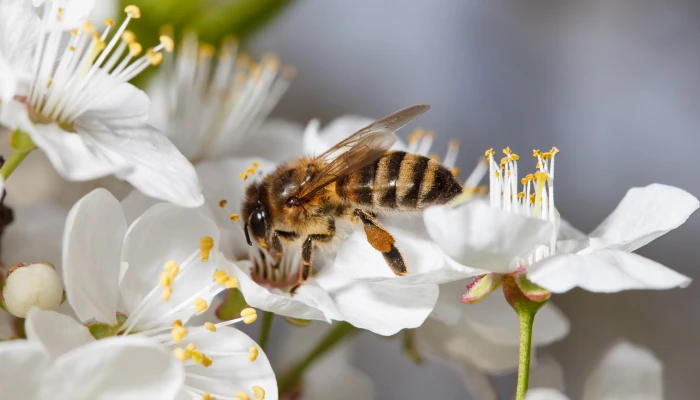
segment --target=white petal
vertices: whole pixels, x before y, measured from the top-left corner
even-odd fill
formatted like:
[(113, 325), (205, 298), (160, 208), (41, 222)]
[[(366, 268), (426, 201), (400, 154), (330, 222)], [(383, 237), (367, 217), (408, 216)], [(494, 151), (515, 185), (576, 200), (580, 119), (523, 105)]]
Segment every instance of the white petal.
[(402, 329), (418, 327), (425, 321), (436, 303), (439, 292), (437, 285), (430, 284), (401, 287), (387, 282), (358, 282), (342, 281), (335, 276), (319, 274), (317, 281), (332, 297), (340, 315), (339, 320), (344, 320), (359, 328), (369, 330), (380, 335), (387, 336), (392, 335)]
[[(203, 332), (189, 335), (182, 344), (183, 348), (189, 343), (194, 343), (197, 349), (205, 354), (212, 354), (213, 364), (207, 368), (200, 365), (190, 365), (185, 367), (186, 375), (185, 385), (211, 392), (213, 396), (222, 395), (229, 395), (239, 391), (246, 392), (250, 398), (254, 398), (252, 390), (253, 386), (259, 386), (265, 390), (265, 400), (278, 400), (277, 384), (273, 370), (265, 354), (253, 340), (244, 333), (231, 327), (221, 327), (215, 332), (209, 332), (202, 328)], [(254, 362), (249, 361), (248, 354), (251, 347), (258, 347), (258, 355)], [(204, 376), (213, 380), (197, 379), (191, 375)]]
[(569, 398), (558, 390), (549, 388), (535, 388), (528, 390), (526, 395), (525, 400), (569, 400)]
[(425, 211), (424, 216), (426, 226), (431, 237), (443, 250), (447, 255), (462, 265), (502, 273), (513, 272), (517, 267), (515, 260), (520, 257), (524, 257), (538, 246), (548, 244), (551, 239), (554, 227), (548, 222), (518, 215), (493, 208), (480, 201), (474, 201), (457, 208), (443, 207), (432, 207)]
[(272, 161), (277, 163), (299, 157), (304, 155), (302, 136), (302, 127), (298, 124), (294, 122), (277, 119), (273, 119), (265, 122), (259, 129), (251, 134), (250, 137), (239, 146), (234, 146), (232, 153), (245, 157), (257, 157)]
[(70, 351), (95, 341), (87, 328), (72, 318), (54, 311), (45, 311), (35, 307), (30, 310), (25, 321), (25, 327), (27, 338), (30, 342), (35, 342), (41, 345), (49, 356), (54, 359)]
[(529, 387), (534, 388), (546, 388), (555, 389), (563, 392), (565, 388), (564, 373), (563, 369), (559, 363), (551, 357), (545, 356), (540, 359), (531, 369), (530, 382)]
[(303, 400), (325, 400), (329, 399), (340, 400), (370, 400), (375, 399), (374, 384), (370, 376), (354, 367), (350, 363), (350, 348), (335, 348), (311, 366), (303, 379)]
[[(199, 293), (212, 282), (212, 274), (217, 268), (213, 257), (214, 249), (210, 253), (209, 261), (203, 263), (200, 258), (200, 239), (205, 236), (213, 237), (215, 248), (219, 240), (218, 230), (212, 222), (195, 209), (184, 208), (169, 204), (163, 203), (154, 206), (150, 209), (129, 228), (124, 243), (121, 260), (128, 264), (120, 285), (121, 296), (130, 317), (142, 300), (156, 287), (157, 295), (153, 300), (153, 305), (147, 309), (143, 322), (152, 321), (161, 316), (171, 309), (193, 297), (201, 297), (208, 301), (211, 292)], [(160, 294), (159, 279), (165, 263), (174, 259), (181, 268), (172, 286), (173, 293), (169, 302), (162, 302)], [(178, 318), (185, 322), (196, 312), (191, 305), (163, 322), (167, 325)], [(194, 259), (189, 265), (183, 263), (194, 254)]]
[(254, 282), (249, 275), (250, 262), (240, 261), (235, 264), (229, 263), (230, 273), (239, 279), (239, 288), (246, 299), (246, 303), (252, 307), (284, 316), (295, 318), (329, 321), (340, 318), (338, 312), (331, 297), (324, 288), (318, 285), (315, 279), (308, 280), (293, 297), (281, 290), (264, 287)]
[(319, 124), (318, 120), (312, 120), (307, 126), (304, 132), (304, 137), (303, 141), (305, 154), (317, 155), (327, 150), (337, 143), (364, 127), (374, 122), (374, 120), (369, 118), (353, 115), (347, 115), (335, 119), (319, 132)]
[(340, 246), (332, 266), (333, 272), (344, 273), (355, 279), (370, 282), (385, 282), (398, 285), (409, 285), (447, 282), (486, 273), (486, 271), (477, 270), (454, 263), (450, 264), (446, 263), (443, 253), (436, 244), (399, 229), (387, 228), (395, 238), (397, 247), (402, 254), (408, 271), (408, 275), (396, 276), (388, 265), (381, 253), (372, 247), (368, 242), (364, 231), (356, 231)]
[[(461, 318), (463, 311), (467, 305), (459, 300), (466, 290), (466, 286), (472, 281), (469, 279), (446, 283), (439, 286), (440, 293), (434, 309), (429, 318), (434, 318), (448, 325), (454, 325), (458, 323)], [(497, 292), (495, 295), (499, 295)]]
[(132, 190), (126, 197), (121, 200), (121, 206), (127, 222), (129, 226), (149, 209), (157, 204), (162, 203), (162, 201), (145, 195), (137, 190)]
[(19, 79), (15, 73), (12, 65), (0, 50), (0, 102), (6, 102), (13, 98), (19, 85)]
[(585, 384), (582, 399), (587, 400), (663, 400), (663, 367), (661, 363), (649, 350), (635, 346), (627, 342), (620, 342), (613, 347), (604, 357), (589, 376)]
[(90, 125), (83, 126), (85, 133), (90, 135), (101, 150), (112, 158), (121, 160), (130, 166), (129, 170), (116, 174), (121, 178), (126, 180), (144, 194), (186, 207), (197, 207), (204, 201), (194, 167), (161, 132), (147, 125), (137, 128), (129, 129), (123, 128), (111, 130), (107, 129), (98, 129), (99, 124), (94, 121), (90, 121)]
[(15, 399), (35, 399), (37, 395), (38, 390), (41, 386), (41, 382), (42, 376), (50, 364), (50, 358), (38, 344), (23, 340), (0, 341), (0, 365), (3, 365), (3, 372), (0, 376), (0, 391), (4, 398)]
[(676, 187), (659, 184), (654, 184), (641, 188), (631, 188), (617, 207), (589, 236), (597, 241), (592, 245), (628, 251), (633, 251), (683, 224), (700, 205), (699, 200), (687, 192)]
[(126, 221), (118, 201), (106, 189), (95, 189), (76, 203), (68, 215), (64, 236), (63, 257), (63, 275), (67, 298), (81, 320), (88, 321), (92, 319), (112, 325), (116, 324), (116, 318), (121, 251), (126, 229)]
[[(81, 22), (86, 19), (92, 10), (94, 0), (70, 0), (63, 2), (40, 0), (32, 0), (33, 4), (36, 6), (45, 3), (47, 7), (53, 7), (53, 8), (49, 15), (49, 20), (45, 21), (50, 29), (61, 30), (68, 30), (74, 28), (79, 27)], [(60, 19), (55, 18), (57, 12), (56, 7), (64, 8)]]
[(449, 365), (453, 368), (457, 370), (467, 392), (475, 400), (497, 400), (498, 396), (489, 376), (481, 370), (473, 365), (458, 358), (450, 357), (449, 360)]
[(672, 270), (654, 261), (633, 253), (617, 250), (593, 250), (576, 254), (558, 255), (546, 259), (528, 268), (527, 277), (533, 282), (553, 292), (560, 293), (565, 292), (575, 287), (579, 287), (594, 292), (614, 292), (633, 289), (668, 289), (676, 287), (684, 287), (691, 283), (691, 279)]
[[(506, 301), (502, 293), (495, 292), (476, 304), (463, 304), (463, 323), (468, 325), (485, 339), (495, 344), (514, 346), (519, 345), (519, 325), (517, 315)], [(532, 343), (536, 346), (548, 345), (565, 337), (569, 333), (570, 325), (565, 315), (552, 303), (548, 302), (536, 314), (533, 329)]]
[(61, 272), (61, 258), (62, 238), (67, 214), (66, 210), (53, 204), (43, 204), (14, 208), (15, 222), (7, 227), (2, 237), (3, 260), (6, 266), (10, 266), (20, 262), (29, 263), (41, 261), (49, 262), (56, 267), (57, 271)]
[(182, 364), (161, 346), (152, 340), (145, 338), (127, 336), (107, 338), (79, 348), (58, 358), (47, 375), (42, 388), (44, 395), (59, 399), (85, 400), (92, 399), (148, 399), (173, 399), (184, 381)]
[(19, 320), (11, 314), (1, 309), (0, 314), (0, 339), (5, 340), (16, 337), (16, 324)]
[[(136, 128), (144, 126), (148, 120), (148, 114), (150, 107), (150, 101), (146, 93), (139, 89), (128, 83), (122, 83), (115, 86), (113, 82), (109, 82), (110, 78), (105, 73), (101, 74), (96, 74), (91, 80), (91, 85), (93, 88), (86, 87), (85, 90), (97, 90), (105, 94), (99, 95), (96, 100), (87, 111), (82, 114), (78, 120), (98, 120), (102, 122), (106, 125), (116, 129), (121, 128)], [(110, 84), (110, 88), (105, 88), (102, 82), (106, 84)]]
[[(25, 95), (23, 91), (27, 89), (28, 82), (31, 78), (33, 54), (38, 38), (40, 20), (34, 12), (30, 3), (26, 1), (7, 1), (0, 2), (0, 101), (6, 102), (16, 94)], [(25, 89), (18, 93), (16, 89)]]

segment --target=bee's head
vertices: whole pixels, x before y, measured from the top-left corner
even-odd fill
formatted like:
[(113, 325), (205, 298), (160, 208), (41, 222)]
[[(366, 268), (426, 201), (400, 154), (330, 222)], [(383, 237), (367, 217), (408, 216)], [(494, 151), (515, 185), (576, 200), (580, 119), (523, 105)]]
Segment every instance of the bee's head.
[(270, 215), (265, 204), (265, 197), (264, 188), (261, 182), (254, 182), (246, 188), (246, 197), (242, 209), (242, 215), (244, 223), (244, 229), (247, 242), (252, 247), (251, 237), (261, 245), (266, 250), (270, 244), (269, 240), (271, 232)]

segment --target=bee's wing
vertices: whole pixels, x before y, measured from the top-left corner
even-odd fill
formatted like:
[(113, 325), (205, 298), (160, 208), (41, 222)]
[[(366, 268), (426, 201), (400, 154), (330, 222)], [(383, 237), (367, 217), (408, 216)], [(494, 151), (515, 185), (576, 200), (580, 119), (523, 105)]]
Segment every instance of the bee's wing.
[(395, 132), (428, 109), (429, 105), (416, 105), (398, 111), (364, 128), (337, 144), (316, 158), (326, 161), (326, 165), (304, 184), (297, 196), (303, 200), (308, 198), (326, 186), (336, 181), (342, 177), (369, 165), (380, 157), (393, 145), (396, 140)]

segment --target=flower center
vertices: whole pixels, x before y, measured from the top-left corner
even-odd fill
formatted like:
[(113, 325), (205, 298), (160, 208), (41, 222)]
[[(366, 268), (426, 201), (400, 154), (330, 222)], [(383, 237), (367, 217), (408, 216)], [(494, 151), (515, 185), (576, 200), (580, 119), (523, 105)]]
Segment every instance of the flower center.
[(29, 94), (24, 100), (33, 111), (31, 115), (35, 122), (44, 122), (57, 121), (63, 128), (73, 131), (72, 122), (104, 96), (108, 96), (119, 84), (127, 82), (139, 74), (149, 66), (159, 64), (163, 58), (162, 50), (173, 51), (173, 40), (167, 36), (161, 36), (159, 45), (148, 50), (142, 57), (134, 59), (143, 51), (141, 45), (135, 41), (135, 35), (126, 28), (131, 19), (140, 18), (140, 11), (138, 7), (131, 5), (124, 8), (127, 16), (107, 43), (107, 39), (114, 25), (114, 21), (110, 19), (105, 21), (105, 27), (101, 33), (88, 21), (83, 21), (81, 29), (73, 29), (66, 45), (63, 31), (50, 27), (53, 20), (60, 20), (63, 12), (63, 8), (46, 7), (34, 59), (33, 79)]

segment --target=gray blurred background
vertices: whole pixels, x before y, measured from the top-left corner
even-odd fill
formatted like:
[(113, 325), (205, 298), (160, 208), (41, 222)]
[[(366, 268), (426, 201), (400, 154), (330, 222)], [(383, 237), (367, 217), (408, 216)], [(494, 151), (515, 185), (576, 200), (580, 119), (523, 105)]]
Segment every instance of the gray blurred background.
[[(486, 148), (509, 146), (525, 156), (534, 148), (558, 147), (562, 152), (557, 158), (557, 205), (562, 215), (584, 231), (591, 231), (616, 205), (628, 188), (658, 182), (679, 186), (698, 196), (700, 192), (697, 156), (700, 126), (700, 3), (688, 0), (454, 0), (355, 1), (297, 0), (273, 23), (253, 39), (254, 52), (275, 51), (285, 62), (297, 66), (299, 76), (275, 113), (304, 123), (318, 116), (324, 123), (347, 112), (376, 118), (413, 103), (431, 103), (432, 109), (420, 119), (420, 125), (438, 132), (437, 150), (442, 154), (449, 139), (460, 138), (463, 145), (459, 165), (466, 172)], [(549, 350), (565, 366), (569, 396), (579, 398), (586, 375), (605, 349), (619, 337), (650, 348), (665, 365), (665, 389), (667, 399), (693, 399), (700, 390), (697, 367), (700, 356), (700, 292), (696, 283), (688, 288), (657, 292), (637, 291), (608, 295), (575, 291), (552, 298), (571, 318), (572, 334)], [(439, 398), (445, 400), (467, 398), (454, 371), (436, 364), (416, 366), (401, 360), (398, 343), (384, 347), (382, 339), (363, 334), (356, 342), (355, 363), (367, 372), (383, 376), (376, 382), (378, 398), (397, 399)], [(698, 278), (700, 217), (694, 215), (686, 225), (639, 251), (693, 278)], [(513, 385), (509, 377), (499, 380), (508, 396)]]

